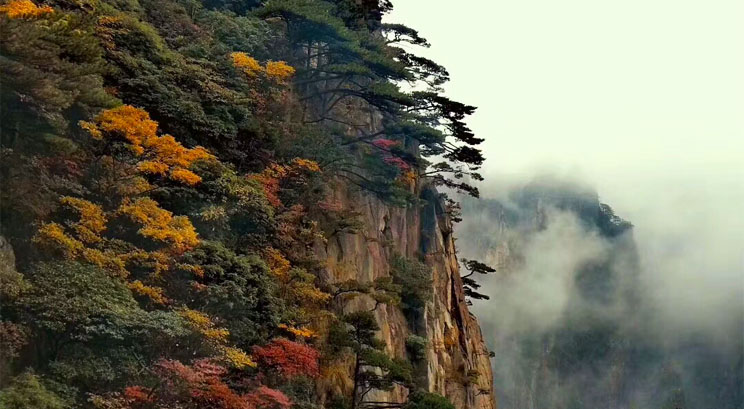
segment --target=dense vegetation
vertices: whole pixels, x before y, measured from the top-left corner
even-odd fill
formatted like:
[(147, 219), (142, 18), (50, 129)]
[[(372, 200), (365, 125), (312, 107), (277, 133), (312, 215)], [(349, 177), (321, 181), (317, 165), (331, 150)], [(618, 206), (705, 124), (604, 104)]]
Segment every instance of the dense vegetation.
[[(331, 235), (359, 229), (354, 212), (326, 200), (325, 186), (337, 180), (399, 206), (416, 206), (416, 192), (422, 184), (445, 185), (477, 196), (477, 190), (461, 181), (467, 175), (478, 180), (477, 168), (483, 161), (476, 138), (462, 120), (475, 109), (444, 97), (439, 87), (449, 78), (445, 68), (408, 52), (403, 44), (426, 46), (428, 42), (407, 26), (381, 23), (381, 16), (392, 7), (387, 1), (313, 0), (7, 0), (0, 3), (1, 139), (1, 235), (12, 244), (17, 262), (0, 270), (0, 408), (261, 408), (318, 407), (321, 403), (314, 383), (321, 377), (328, 383), (352, 360), (353, 394), (336, 393), (324, 404), (348, 408), (396, 406), (386, 402), (365, 402), (367, 392), (399, 385), (416, 390), (410, 362), (388, 356), (374, 335), (376, 324), (370, 312), (342, 313), (338, 297), (366, 293), (379, 303), (401, 304), (411, 315), (422, 307), (428, 272), (417, 260), (398, 260), (395, 280), (327, 286), (317, 280), (321, 265), (311, 248)], [(405, 407), (452, 407), (442, 398), (418, 391)], [(419, 361), (424, 339), (410, 339)]]

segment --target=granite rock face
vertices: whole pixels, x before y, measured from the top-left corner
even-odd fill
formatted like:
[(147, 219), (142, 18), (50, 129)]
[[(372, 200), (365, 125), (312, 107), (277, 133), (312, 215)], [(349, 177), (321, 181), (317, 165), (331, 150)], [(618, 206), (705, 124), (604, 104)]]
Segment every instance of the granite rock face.
[[(326, 263), (324, 281), (331, 283), (353, 280), (368, 282), (390, 275), (391, 260), (395, 254), (422, 261), (432, 269), (432, 294), (420, 319), (408, 320), (398, 306), (381, 305), (375, 310), (380, 329), (379, 337), (386, 342), (389, 353), (403, 357), (406, 353), (405, 341), (411, 333), (428, 339), (426, 368), (417, 368), (419, 383), (428, 386), (429, 391), (444, 395), (459, 409), (494, 409), (493, 382), (489, 354), (476, 318), (470, 313), (464, 296), (452, 231), (452, 224), (445, 210), (442, 200), (432, 187), (416, 187), (421, 204), (405, 208), (392, 206), (368, 194), (350, 191), (342, 183), (330, 189), (331, 199), (360, 213), (363, 229), (356, 233), (340, 233), (328, 238), (327, 242), (317, 245), (317, 253)], [(403, 402), (407, 394), (402, 388), (387, 392), (376, 391), (368, 400)], [(374, 306), (374, 302), (364, 295), (351, 301), (343, 307), (349, 312)]]

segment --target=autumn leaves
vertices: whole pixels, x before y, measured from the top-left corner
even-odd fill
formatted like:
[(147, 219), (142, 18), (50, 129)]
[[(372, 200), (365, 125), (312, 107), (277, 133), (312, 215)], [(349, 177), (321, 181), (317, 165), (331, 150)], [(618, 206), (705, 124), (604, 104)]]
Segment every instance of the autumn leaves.
[(284, 61), (268, 61), (263, 67), (257, 60), (243, 52), (234, 52), (230, 54), (234, 66), (243, 72), (247, 76), (251, 78), (255, 78), (263, 75), (269, 80), (277, 83), (284, 84), (293, 76), (295, 72), (294, 68), (290, 66)]

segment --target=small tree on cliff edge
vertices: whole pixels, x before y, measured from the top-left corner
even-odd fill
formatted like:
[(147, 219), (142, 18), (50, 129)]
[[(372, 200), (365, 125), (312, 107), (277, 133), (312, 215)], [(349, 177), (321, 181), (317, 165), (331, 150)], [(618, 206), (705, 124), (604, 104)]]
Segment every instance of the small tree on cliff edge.
[(341, 320), (332, 327), (329, 336), (329, 342), (337, 348), (351, 351), (354, 355), (353, 389), (351, 399), (351, 408), (386, 408), (401, 407), (399, 403), (391, 402), (365, 401), (366, 396), (373, 390), (391, 390), (396, 384), (409, 388), (412, 382), (412, 370), (409, 362), (399, 358), (392, 358), (384, 352), (385, 344), (374, 335), (380, 329), (372, 312), (368, 311), (361, 311), (344, 315)]
[(440, 395), (423, 391), (417, 391), (410, 394), (406, 403), (402, 408), (405, 409), (455, 409), (455, 406), (446, 398)]
[[(464, 291), (466, 296), (473, 299), (486, 300), (491, 299), (487, 295), (477, 292), (480, 286), (475, 279), (470, 277), (477, 273), (485, 275), (496, 272), (496, 269), (489, 266), (484, 263), (474, 260), (463, 259), (461, 261), (469, 272), (469, 273), (461, 277)], [(472, 301), (468, 300), (468, 305), (472, 305)]]

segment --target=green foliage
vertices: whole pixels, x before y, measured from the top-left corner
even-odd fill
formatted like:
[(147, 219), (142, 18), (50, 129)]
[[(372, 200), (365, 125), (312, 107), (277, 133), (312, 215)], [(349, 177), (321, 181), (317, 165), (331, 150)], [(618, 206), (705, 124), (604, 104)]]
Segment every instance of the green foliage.
[(263, 0), (203, 0), (202, 2), (206, 7), (224, 10), (229, 10), (234, 12), (238, 14), (242, 14), (259, 5)]
[(342, 396), (334, 396), (327, 405), (326, 407), (329, 409), (350, 409), (351, 407), (351, 402), (346, 397)]
[(483, 263), (476, 260), (463, 259), (461, 261), (469, 273), (461, 277), (463, 284), (463, 289), (466, 296), (472, 299), (486, 300), (490, 299), (487, 295), (477, 292), (477, 289), (480, 288), (480, 284), (473, 278), (470, 278), (475, 274), (487, 274), (496, 273), (495, 269)]
[(330, 330), (329, 337), (329, 344), (337, 348), (351, 348), (356, 354), (366, 348), (380, 348), (380, 342), (376, 337), (376, 333), (379, 329), (379, 327), (373, 313), (368, 311), (360, 311), (344, 315), (339, 322), (334, 323)]
[(278, 325), (284, 309), (283, 301), (277, 297), (276, 288), (265, 262), (255, 255), (238, 255), (218, 242), (204, 241), (198, 248), (188, 253), (183, 259), (187, 263), (200, 266), (203, 272), (201, 277), (197, 277), (197, 282), (205, 286), (202, 290), (193, 293), (191, 307), (205, 312), (222, 320), (239, 346), (246, 348), (251, 345), (265, 341), (270, 335), (269, 331)]
[(375, 371), (363, 371), (363, 380), (374, 389), (390, 390), (396, 383), (408, 387), (412, 381), (412, 369), (410, 363), (405, 359), (394, 357), (392, 358), (382, 351), (369, 349), (365, 349), (361, 354), (359, 358), (363, 365), (379, 369), (383, 371), (382, 377)]
[(155, 194), (160, 203), (181, 213), (190, 215), (194, 225), (203, 239), (226, 242), (232, 247), (257, 251), (268, 245), (268, 240), (276, 229), (275, 211), (269, 203), (262, 187), (257, 181), (238, 174), (234, 168), (217, 161), (197, 163), (193, 168), (202, 178), (202, 182), (194, 188), (185, 188), (181, 186), (172, 186), (162, 189)]
[(0, 259), (3, 263), (0, 267), (0, 298), (5, 304), (17, 298), (28, 289), (29, 285), (24, 278), (22, 274), (16, 271), (14, 265), (9, 263), (13, 260), (5, 259)]
[(341, 319), (330, 328), (328, 343), (337, 351), (349, 350), (354, 354), (355, 362), (353, 375), (354, 389), (351, 399), (353, 408), (358, 407), (362, 404), (367, 393), (372, 390), (390, 390), (395, 385), (411, 386), (412, 380), (412, 367), (408, 361), (395, 357), (390, 357), (385, 351), (385, 343), (376, 337), (376, 333), (379, 329), (375, 316), (371, 311), (361, 311), (343, 315)]
[(92, 19), (72, 13), (53, 12), (34, 19), (12, 18), (0, 12), (0, 56), (0, 87), (3, 91), (0, 95), (0, 109), (3, 113), (0, 129), (2, 147), (26, 151), (43, 152), (58, 146), (62, 137), (67, 138), (66, 130), (79, 119), (87, 118), (101, 108), (114, 106), (118, 101), (104, 91), (102, 77), (107, 71), (102, 51), (94, 35), (94, 25)]
[[(411, 205), (424, 183), (448, 184), (440, 175), (449, 171), (456, 180), (467, 174), (458, 164), (480, 165), (479, 151), (468, 147), (478, 143), (462, 121), (474, 108), (444, 98), (438, 89), (449, 77), (444, 67), (409, 52), (399, 45), (429, 45), (416, 31), (402, 25), (382, 24), (380, 17), (392, 7), (388, 1), (308, 0), (57, 0), (25, 1), (13, 5), (32, 11), (15, 15), (0, 8), (0, 111), (0, 175), (4, 183), (0, 193), (1, 232), (15, 247), (17, 269), (0, 270), (0, 356), (13, 362), (0, 375), (18, 376), (14, 384), (0, 393), (1, 407), (166, 407), (207, 402), (226, 408), (257, 404), (316, 408), (319, 401), (312, 384), (299, 380), (267, 387), (247, 352), (279, 334), (306, 348), (328, 351), (328, 360), (351, 354), (356, 357), (354, 407), (372, 390), (411, 385), (411, 364), (386, 353), (373, 312), (381, 304), (421, 310), (427, 299), (428, 271), (422, 263), (396, 258), (391, 275), (367, 284), (349, 282), (327, 289), (321, 281), (324, 266), (316, 255), (318, 246), (333, 236), (363, 232), (358, 212), (325, 201), (329, 183), (340, 183), (372, 193), (392, 204)], [(376, 304), (372, 310), (336, 316), (330, 308), (362, 293)], [(380, 129), (373, 131), (364, 123), (368, 107), (381, 114)], [(423, 157), (440, 156), (456, 164), (432, 166)], [(403, 81), (427, 91), (408, 92), (400, 87)], [(414, 341), (409, 352), (415, 358), (420, 345)]]
[(31, 324), (34, 331), (39, 357), (47, 357), (51, 364), (48, 368), (53, 376), (60, 381), (73, 382), (77, 387), (94, 388), (128, 375), (137, 366), (137, 358), (142, 359), (147, 355), (155, 356), (192, 333), (178, 314), (164, 311), (147, 312), (141, 309), (124, 283), (97, 267), (73, 262), (37, 263), (28, 278), (32, 288), (21, 297), (16, 305), (25, 321)]
[(97, 336), (109, 336), (113, 338), (121, 338), (128, 327), (138, 319), (141, 311), (127, 286), (98, 267), (72, 262), (37, 263), (28, 278), (33, 287), (19, 302), (33, 318), (32, 322), (40, 329), (66, 335), (79, 340), (87, 340)]
[(39, 377), (29, 372), (25, 372), (14, 379), (10, 386), (0, 391), (0, 408), (5, 409), (63, 409), (67, 407), (64, 401), (52, 392), (45, 388), (40, 381)]
[(286, 380), (280, 385), (276, 386), (289, 397), (290, 397), (293, 403), (293, 408), (300, 409), (318, 409), (323, 407), (316, 402), (318, 401), (314, 383), (312, 378), (306, 377), (297, 377), (290, 380)]
[(405, 311), (412, 314), (416, 314), (421, 311), (429, 300), (431, 296), (432, 289), (431, 268), (418, 260), (408, 259), (398, 254), (393, 256), (391, 264), (391, 274), (394, 282), (401, 287), (401, 297)]
[[(303, 100), (313, 106), (302, 113), (306, 123), (333, 123), (348, 126), (344, 145), (366, 145), (393, 167), (410, 169), (436, 184), (440, 184), (477, 196), (477, 189), (457, 179), (469, 175), (478, 181), (482, 178), (475, 172), (484, 161), (480, 151), (472, 146), (482, 143), (464, 123), (465, 117), (473, 113), (476, 108), (445, 98), (439, 88), (448, 78), (448, 72), (436, 62), (408, 53), (401, 44), (429, 45), (415, 30), (399, 24), (382, 25), (375, 19), (391, 7), (388, 2), (365, 2), (361, 4), (345, 1), (330, 2), (303, 0), (270, 0), (255, 11), (258, 16), (280, 18), (286, 23), (290, 43), (304, 45), (300, 55), (293, 54), (298, 69), (296, 83)], [(359, 170), (353, 162), (341, 167), (340, 175), (385, 199), (396, 199), (389, 175), (368, 163)], [(349, 100), (375, 107), (383, 116), (383, 129), (372, 134), (363, 119), (350, 118), (338, 107)], [(405, 148), (393, 150), (374, 145), (373, 141), (383, 135), (398, 134)], [(444, 156), (446, 169), (436, 168), (426, 171), (427, 162), (419, 160), (418, 156)], [(407, 92), (399, 87), (402, 82), (425, 85), (425, 89)], [(373, 34), (380, 27), (385, 36)]]
[(399, 305), (401, 301), (400, 299), (401, 287), (393, 282), (390, 277), (381, 277), (370, 283), (360, 283), (354, 279), (336, 284), (333, 289), (333, 295), (336, 299), (346, 301), (357, 296), (364, 294), (368, 295), (371, 299), (375, 301), (375, 309), (381, 304), (385, 304), (393, 306)]
[(403, 407), (403, 409), (454, 409), (455, 407), (448, 399), (438, 394), (421, 391), (417, 391), (410, 394), (406, 403)]
[(411, 334), (407, 337), (405, 343), (406, 349), (413, 362), (421, 362), (425, 360), (428, 346), (428, 341), (426, 338)]
[(219, 154), (221, 158), (243, 167), (256, 165), (251, 153), (259, 149), (271, 148), (275, 141), (270, 116), (258, 118), (259, 105), (266, 103), (267, 99), (241, 80), (227, 55), (234, 50), (251, 51), (268, 42), (266, 25), (255, 18), (230, 16), (220, 12), (201, 9), (199, 5), (191, 4), (187, 7), (172, 0), (143, 2), (147, 20), (113, 11), (114, 16), (98, 27), (99, 35), (107, 46), (107, 58), (117, 71), (107, 78), (116, 88), (118, 96), (128, 103), (146, 109), (166, 132), (177, 135), (188, 144), (199, 144)]

